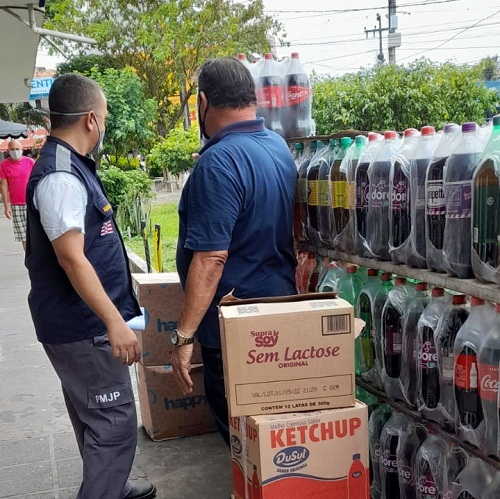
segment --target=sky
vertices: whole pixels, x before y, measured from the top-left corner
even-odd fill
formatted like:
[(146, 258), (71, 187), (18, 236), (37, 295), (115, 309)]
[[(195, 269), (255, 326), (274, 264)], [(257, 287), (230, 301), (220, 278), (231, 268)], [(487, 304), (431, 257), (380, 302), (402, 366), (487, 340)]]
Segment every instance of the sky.
[[(382, 20), (382, 28), (388, 28), (388, 0), (358, 0), (349, 2), (337, 0), (264, 0), (265, 11), (282, 23), (290, 46), (276, 48), (279, 59), (298, 51), (308, 73), (327, 74), (337, 76), (371, 67), (376, 64), (379, 47), (379, 35), (365, 34), (365, 29), (372, 30), (378, 23), (376, 17), (380, 13)], [(473, 64), (487, 56), (496, 56), (500, 51), (500, 0), (396, 0), (398, 29), (402, 39), (401, 47), (396, 49), (396, 63), (407, 64), (413, 60), (425, 57), (437, 62), (451, 61), (460, 64)], [(39, 54), (36, 65), (52, 69), (62, 59)], [(383, 31), (383, 50), (386, 61), (388, 59), (387, 40), (387, 31)]]

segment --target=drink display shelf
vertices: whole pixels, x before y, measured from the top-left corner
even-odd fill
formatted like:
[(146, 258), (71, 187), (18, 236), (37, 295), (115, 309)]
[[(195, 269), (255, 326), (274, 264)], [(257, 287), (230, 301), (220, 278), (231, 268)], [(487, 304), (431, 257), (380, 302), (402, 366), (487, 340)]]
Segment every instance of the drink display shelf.
[(408, 407), (406, 403), (390, 399), (387, 395), (372, 384), (357, 376), (356, 379), (356, 384), (361, 388), (373, 395), (381, 402), (386, 403), (399, 412), (403, 413), (414, 421), (423, 425), (429, 429), (433, 433), (438, 434), (450, 442), (464, 449), (470, 455), (478, 458), (486, 462), (500, 471), (500, 461), (487, 455), (478, 448), (466, 442), (460, 441), (456, 434), (440, 425), (439, 423), (425, 418), (421, 413)]
[(306, 245), (299, 245), (299, 249), (322, 256), (326, 256), (339, 261), (352, 263), (369, 268), (373, 268), (421, 281), (431, 285), (441, 287), (470, 296), (474, 296), (495, 303), (500, 303), (500, 286), (496, 284), (485, 283), (481, 282), (476, 279), (462, 279), (452, 277), (446, 274), (434, 272), (424, 269), (411, 268), (404, 265), (395, 264), (391, 262), (377, 260), (359, 257), (351, 254), (323, 248), (316, 248)]

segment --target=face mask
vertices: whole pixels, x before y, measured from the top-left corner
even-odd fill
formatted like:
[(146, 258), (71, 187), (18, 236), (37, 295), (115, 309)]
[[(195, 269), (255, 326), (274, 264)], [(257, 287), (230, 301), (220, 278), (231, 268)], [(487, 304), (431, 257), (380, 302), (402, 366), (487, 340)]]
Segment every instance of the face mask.
[(94, 155), (98, 154), (102, 151), (105, 134), (104, 130), (101, 131), (98, 123), (96, 118), (94, 118), (96, 123), (99, 134), (98, 142), (96, 143), (95, 147), (91, 150), (89, 154)]
[(9, 150), (9, 154), (11, 158), (11, 159), (15, 160), (19, 160), (20, 159), (22, 155), (22, 151), (20, 150)]
[(209, 140), (210, 138), (206, 132), (205, 125), (205, 121), (209, 106), (209, 102), (207, 100), (207, 105), (203, 119), (201, 118), (200, 107), (198, 107), (198, 117), (199, 127), (201, 135), (201, 138), (204, 139)]

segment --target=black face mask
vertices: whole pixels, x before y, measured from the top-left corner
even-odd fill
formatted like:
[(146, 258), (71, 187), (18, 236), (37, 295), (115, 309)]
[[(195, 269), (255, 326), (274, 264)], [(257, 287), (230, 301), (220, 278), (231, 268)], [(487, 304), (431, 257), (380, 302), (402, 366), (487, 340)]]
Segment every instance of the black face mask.
[(207, 106), (204, 115), (203, 120), (202, 120), (200, 112), (200, 107), (198, 107), (198, 117), (199, 127), (202, 139), (204, 139), (209, 140), (210, 138), (206, 132), (205, 125), (206, 116), (208, 111), (209, 105), (208, 99), (207, 101)]

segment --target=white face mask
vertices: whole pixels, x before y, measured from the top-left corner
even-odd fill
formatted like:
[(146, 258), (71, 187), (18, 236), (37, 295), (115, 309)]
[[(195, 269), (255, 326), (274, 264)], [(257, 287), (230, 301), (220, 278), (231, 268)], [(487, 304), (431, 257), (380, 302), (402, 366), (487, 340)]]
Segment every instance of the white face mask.
[(16, 161), (20, 159), (22, 155), (22, 151), (20, 150), (9, 150), (9, 154), (11, 158), (11, 159), (16, 160)]
[(99, 138), (97, 143), (90, 153), (92, 155), (98, 154), (102, 151), (105, 135), (105, 131), (100, 129), (100, 128), (96, 118), (95, 120), (95, 124), (96, 123), (99, 135)]

